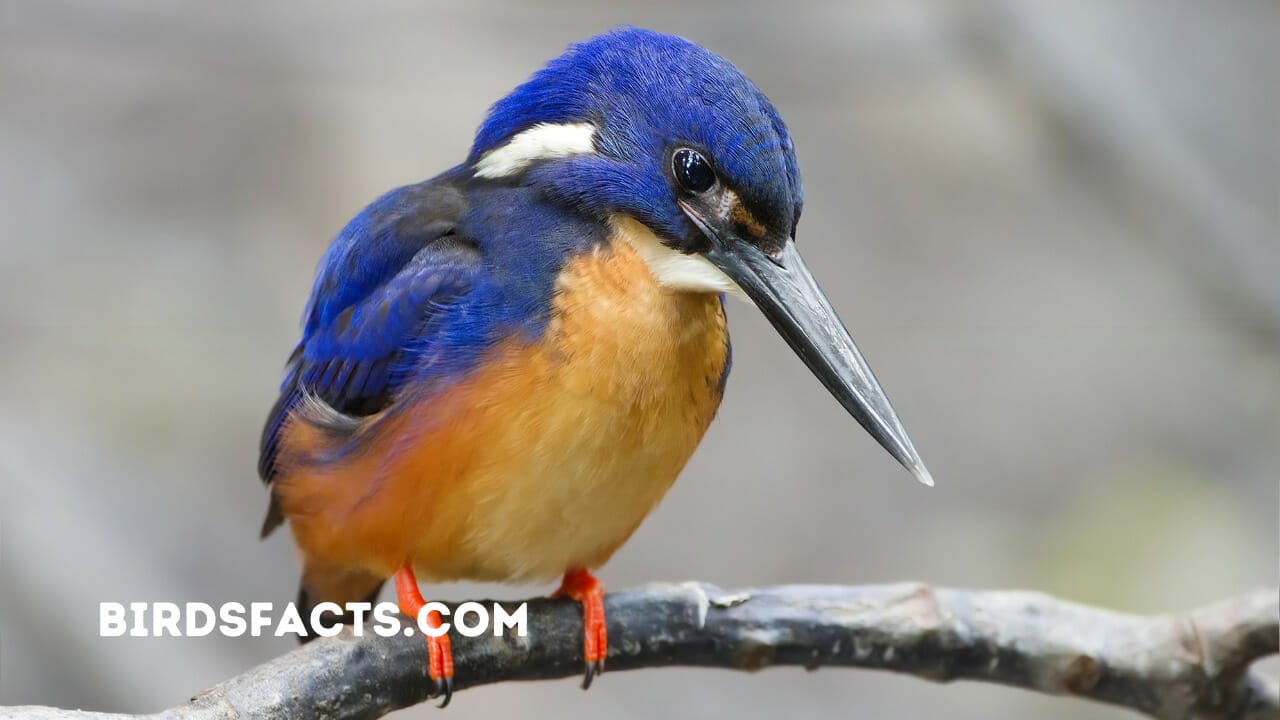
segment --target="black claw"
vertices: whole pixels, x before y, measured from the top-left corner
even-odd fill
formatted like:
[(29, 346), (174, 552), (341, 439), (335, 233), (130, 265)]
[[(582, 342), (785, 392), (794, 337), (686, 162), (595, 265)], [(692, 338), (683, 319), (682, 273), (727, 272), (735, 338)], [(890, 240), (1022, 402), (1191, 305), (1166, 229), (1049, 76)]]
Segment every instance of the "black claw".
[(437, 706), (442, 709), (448, 706), (451, 700), (453, 692), (453, 677), (435, 678), (433, 691), (430, 696), (432, 699), (443, 696), (443, 701)]
[(587, 662), (585, 672), (584, 678), (581, 688), (585, 690), (589, 689), (595, 676), (603, 672), (602, 662), (596, 662)]

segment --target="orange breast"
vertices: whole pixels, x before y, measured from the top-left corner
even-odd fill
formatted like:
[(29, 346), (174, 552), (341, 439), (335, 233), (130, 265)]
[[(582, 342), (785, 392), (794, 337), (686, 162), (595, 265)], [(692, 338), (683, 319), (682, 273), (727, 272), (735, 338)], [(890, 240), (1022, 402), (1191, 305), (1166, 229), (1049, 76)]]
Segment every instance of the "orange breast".
[[(662, 498), (695, 449), (720, 404), (719, 384), (727, 359), (727, 329), (718, 296), (676, 292), (660, 287), (638, 254), (621, 240), (571, 261), (559, 279), (552, 318), (542, 338), (534, 344), (508, 343), (494, 350), (480, 368), (448, 390), (379, 424), (363, 449), (333, 466), (288, 472), (278, 479), (277, 491), (300, 548), (310, 561), (368, 569), (384, 577), (409, 560), (424, 579), (546, 580), (574, 567), (595, 568), (606, 561)], [(314, 450), (325, 438), (301, 422), (285, 429), (285, 453)]]

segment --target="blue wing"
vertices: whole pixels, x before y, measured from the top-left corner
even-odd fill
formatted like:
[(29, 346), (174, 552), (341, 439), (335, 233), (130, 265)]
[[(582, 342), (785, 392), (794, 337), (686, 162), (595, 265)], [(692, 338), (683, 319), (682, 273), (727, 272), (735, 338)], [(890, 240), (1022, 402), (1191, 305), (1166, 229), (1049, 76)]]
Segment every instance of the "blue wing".
[[(336, 411), (335, 418), (358, 418), (376, 413), (390, 405), (421, 336), (431, 334), (430, 325), (451, 307), (465, 300), (475, 284), (481, 266), (478, 248), (458, 235), (457, 226), (467, 206), (463, 194), (445, 180), (438, 179), (392, 191), (369, 206), (346, 226), (323, 257), (304, 320), (303, 337), (290, 359), (280, 396), (266, 421), (260, 445), (259, 474), (268, 484), (277, 472), (276, 463), (283, 426), (290, 413), (310, 395)], [(279, 522), (273, 505), (264, 533)]]
[[(304, 319), (303, 337), (290, 359), (280, 395), (263, 429), (258, 472), (267, 484), (277, 475), (282, 429), (289, 416), (305, 402), (308, 419), (336, 432), (352, 431), (363, 418), (393, 407), (407, 383), (450, 382), (472, 369), (488, 349), (507, 338), (537, 339), (549, 321), (556, 280), (565, 258), (598, 245), (607, 234), (606, 225), (574, 210), (548, 203), (540, 190), (515, 184), (477, 180), (464, 165), (430, 181), (392, 191), (369, 206), (340, 233), (324, 256)], [(263, 532), (264, 536), (283, 520), (274, 493)]]

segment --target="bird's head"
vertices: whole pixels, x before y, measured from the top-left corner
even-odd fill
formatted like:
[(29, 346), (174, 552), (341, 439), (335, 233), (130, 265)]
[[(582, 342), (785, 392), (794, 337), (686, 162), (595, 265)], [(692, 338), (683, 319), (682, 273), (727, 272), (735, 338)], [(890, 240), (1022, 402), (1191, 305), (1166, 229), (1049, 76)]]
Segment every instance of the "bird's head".
[(478, 178), (525, 183), (539, 187), (552, 199), (616, 224), (639, 223), (645, 239), (628, 232), (660, 281), (678, 291), (731, 293), (754, 303), (825, 386), (871, 435), (922, 482), (932, 485), (931, 478), (880, 385), (797, 252), (794, 238), (804, 199), (792, 140), (779, 114), (763, 93), (730, 62), (683, 38), (635, 28), (622, 28), (574, 45), (493, 107), (478, 133), (467, 162)]

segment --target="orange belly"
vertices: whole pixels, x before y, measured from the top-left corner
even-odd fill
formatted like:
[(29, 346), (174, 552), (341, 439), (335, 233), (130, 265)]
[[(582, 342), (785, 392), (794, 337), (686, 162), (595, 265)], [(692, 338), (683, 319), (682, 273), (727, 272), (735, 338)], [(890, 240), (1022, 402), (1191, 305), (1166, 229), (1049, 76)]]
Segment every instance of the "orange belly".
[[(531, 344), (512, 341), (492, 351), (480, 368), (447, 390), (372, 426), (364, 447), (333, 465), (285, 470), (275, 488), (298, 545), (310, 563), (364, 569), (384, 578), (409, 561), (424, 580), (548, 580), (573, 567), (595, 568), (604, 563), (633, 532), (670, 487), (700, 441), (720, 402), (720, 382), (727, 360), (727, 331), (721, 302), (716, 295), (680, 293), (660, 287), (638, 254), (623, 241), (571, 261), (559, 279), (552, 318), (542, 338)], [(300, 421), (285, 428), (283, 456), (312, 452), (326, 442), (320, 432)]]

